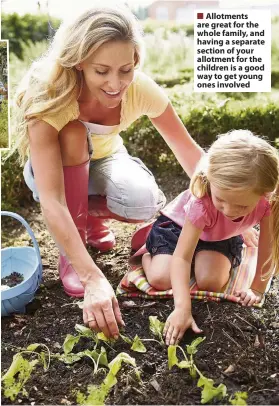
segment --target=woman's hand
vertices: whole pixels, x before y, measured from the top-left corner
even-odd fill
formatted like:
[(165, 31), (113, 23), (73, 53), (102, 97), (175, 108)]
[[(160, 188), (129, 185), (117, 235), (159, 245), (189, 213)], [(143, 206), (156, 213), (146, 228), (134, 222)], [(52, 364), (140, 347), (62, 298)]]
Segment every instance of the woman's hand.
[(118, 302), (111, 286), (107, 279), (103, 276), (99, 276), (93, 280), (88, 281), (85, 286), (83, 317), (84, 323), (89, 325), (89, 327), (96, 331), (101, 331), (109, 338), (118, 338), (119, 334), (118, 325), (125, 326), (125, 324), (122, 318)]
[(244, 241), (247, 247), (258, 247), (259, 231), (258, 232), (255, 228), (251, 228), (242, 233), (242, 234)]
[(167, 345), (177, 345), (182, 338), (185, 332), (188, 328), (192, 328), (195, 333), (199, 333), (203, 332), (198, 327), (195, 322), (189, 309), (181, 308), (175, 308), (173, 312), (169, 316), (166, 321), (163, 333)]
[(241, 304), (243, 306), (247, 306), (249, 307), (255, 304), (256, 303), (260, 303), (264, 294), (255, 290), (251, 289), (247, 289), (249, 290), (241, 291), (237, 291), (235, 294), (236, 297), (240, 297), (239, 304)]

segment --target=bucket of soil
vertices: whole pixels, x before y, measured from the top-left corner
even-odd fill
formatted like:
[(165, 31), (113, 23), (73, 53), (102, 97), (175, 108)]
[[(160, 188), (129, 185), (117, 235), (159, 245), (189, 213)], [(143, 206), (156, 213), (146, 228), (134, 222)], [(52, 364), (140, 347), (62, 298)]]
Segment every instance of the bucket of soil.
[(42, 279), (42, 263), (38, 245), (33, 233), (27, 222), (20, 216), (14, 212), (1, 211), (1, 216), (8, 216), (17, 219), (26, 229), (33, 243), (33, 247), (10, 247), (1, 249), (1, 317), (10, 315), (12, 313), (24, 313), (26, 304), (32, 301)]

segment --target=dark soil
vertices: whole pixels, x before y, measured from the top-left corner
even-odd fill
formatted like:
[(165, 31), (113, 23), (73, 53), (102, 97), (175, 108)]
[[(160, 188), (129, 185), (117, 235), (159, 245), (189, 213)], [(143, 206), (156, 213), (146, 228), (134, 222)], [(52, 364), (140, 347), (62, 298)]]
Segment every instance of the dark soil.
[[(248, 395), (248, 404), (267, 405), (279, 405), (279, 306), (278, 281), (274, 281), (263, 308), (259, 309), (244, 308), (229, 302), (218, 303), (203, 301), (193, 301), (193, 313), (199, 327), (203, 329), (206, 340), (200, 344), (194, 357), (197, 367), (205, 376), (214, 380), (216, 384), (223, 383), (227, 386), (229, 396), (237, 391), (246, 391)], [(47, 345), (52, 353), (63, 352), (62, 345), (67, 334), (77, 334), (74, 328), (75, 324), (82, 324), (82, 311), (78, 305), (78, 300), (66, 296), (58, 277), (57, 266), (58, 251), (43, 223), (38, 206), (34, 208), (22, 209), (19, 213), (29, 222), (39, 244), (43, 263), (43, 270), (44, 281), (37, 293), (34, 301), (28, 305), (27, 313), (14, 315), (2, 319), (2, 373), (6, 372), (12, 360), (13, 355), (20, 349), (34, 343), (42, 343)], [(118, 374), (118, 382), (112, 389), (105, 403), (118, 405), (131, 404), (185, 404), (201, 404), (201, 390), (196, 385), (197, 381), (191, 378), (187, 370), (181, 370), (176, 367), (169, 371), (167, 361), (167, 348), (153, 341), (144, 341), (147, 352), (142, 354), (131, 351), (129, 345), (120, 340), (111, 347), (106, 347), (109, 361), (122, 351), (126, 352), (136, 359), (137, 366), (141, 369), (142, 384), (138, 382), (131, 367), (125, 365)], [(42, 367), (37, 367), (26, 384), (28, 397), (20, 395), (13, 403), (2, 395), (2, 404), (45, 405), (76, 404), (75, 390), (80, 390), (85, 394), (88, 384), (99, 384), (104, 377), (103, 371), (93, 376), (93, 365), (89, 358), (86, 357), (74, 364), (67, 365), (57, 360), (52, 360), (48, 371), (44, 372)], [(148, 316), (155, 315), (164, 322), (174, 306), (172, 300), (161, 301), (120, 298), (120, 304), (126, 325), (125, 334), (130, 337), (137, 335), (141, 338), (154, 338), (149, 330)], [(112, 227), (117, 236), (117, 245), (114, 251), (106, 254), (90, 251), (94, 259), (104, 272), (115, 288), (128, 268), (127, 262), (130, 255), (130, 238), (136, 226), (123, 223), (113, 222)], [(3, 218), (3, 246), (32, 244), (28, 236), (14, 220)], [(168, 183), (173, 192), (168, 194), (169, 199), (183, 189), (182, 179), (176, 180), (177, 184), (172, 180)], [(92, 347), (92, 340), (83, 338), (72, 351), (77, 352)], [(181, 344), (183, 348), (194, 339), (194, 334), (188, 330)], [(222, 401), (213, 401), (213, 404), (229, 404), (229, 397)]]
[(1, 279), (1, 285), (5, 285), (11, 287), (13, 287), (21, 283), (24, 279), (23, 275), (17, 272), (12, 272), (11, 274)]

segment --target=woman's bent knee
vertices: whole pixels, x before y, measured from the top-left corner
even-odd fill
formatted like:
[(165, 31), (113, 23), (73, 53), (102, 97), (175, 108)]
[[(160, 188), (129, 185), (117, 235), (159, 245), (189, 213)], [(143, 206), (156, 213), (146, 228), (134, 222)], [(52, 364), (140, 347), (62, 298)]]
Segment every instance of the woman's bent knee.
[(120, 216), (127, 219), (131, 219), (141, 221), (148, 221), (158, 213), (158, 211), (164, 207), (166, 200), (164, 195), (162, 191), (155, 185), (151, 188), (142, 188), (140, 189), (135, 186), (130, 188), (127, 184), (127, 189), (118, 198), (111, 195), (107, 197), (107, 205), (111, 212), (115, 213)]
[(78, 165), (85, 162), (89, 159), (88, 146), (87, 135), (87, 131), (84, 125), (79, 121), (75, 120), (70, 122), (60, 131), (59, 136), (59, 140), (61, 151), (63, 166), (71, 166)]

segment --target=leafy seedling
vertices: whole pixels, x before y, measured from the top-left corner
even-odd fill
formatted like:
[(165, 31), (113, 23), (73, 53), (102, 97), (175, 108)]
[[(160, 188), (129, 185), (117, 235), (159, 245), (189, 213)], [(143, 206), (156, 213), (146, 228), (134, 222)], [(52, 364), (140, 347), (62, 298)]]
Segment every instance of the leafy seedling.
[(88, 386), (87, 393), (88, 391), (88, 397), (79, 391), (78, 390), (76, 399), (78, 404), (85, 405), (104, 405), (106, 397), (109, 393), (110, 389), (118, 382), (116, 376), (122, 365), (122, 362), (132, 365), (136, 370), (136, 364), (135, 359), (131, 357), (126, 353), (119, 353), (109, 364), (109, 371), (103, 382), (99, 386), (93, 385)]
[[(24, 396), (29, 396), (24, 386), (30, 377), (35, 365), (39, 362), (43, 365), (44, 371), (48, 370), (50, 362), (50, 353), (49, 348), (44, 344), (40, 344), (36, 343), (28, 346), (26, 349), (19, 352), (13, 356), (13, 360), (8, 370), (1, 379), (3, 383), (4, 391), (4, 395), (11, 400), (14, 401), (20, 392)], [(38, 357), (38, 359), (30, 361), (24, 358), (23, 358), (22, 354), (32, 354)], [(35, 352), (39, 347), (44, 347), (47, 349), (48, 361), (46, 359), (46, 352)]]
[(242, 406), (247, 405), (246, 399), (247, 401), (248, 396), (247, 392), (235, 392), (233, 396), (230, 396), (229, 400), (230, 404), (234, 405), (238, 405)]
[(76, 336), (70, 335), (72, 334), (67, 334), (67, 335), (64, 341), (63, 346), (64, 353), (67, 355), (67, 354), (71, 353), (76, 343), (77, 344), (79, 341), (81, 336), (80, 335)]
[(219, 400), (225, 397), (227, 393), (227, 387), (223, 384), (219, 384), (219, 386), (218, 387), (214, 387), (214, 381), (211, 379), (204, 377), (199, 371), (200, 377), (197, 384), (198, 387), (203, 387), (201, 394), (202, 398), (201, 403), (203, 404), (207, 403), (213, 399), (213, 398), (217, 398)]
[(133, 351), (141, 353), (145, 353), (147, 350), (146, 348), (139, 337), (138, 336), (137, 334), (134, 338), (131, 348)]
[[(214, 386), (214, 381), (205, 377), (197, 368), (194, 362), (193, 355), (198, 351), (197, 348), (200, 343), (206, 339), (200, 337), (196, 339), (190, 344), (186, 346), (187, 352), (190, 356), (189, 360), (182, 347), (178, 346), (168, 346), (168, 365), (170, 370), (175, 365), (182, 369), (189, 369), (190, 374), (193, 379), (196, 378), (197, 374), (199, 375), (197, 386), (203, 388), (201, 394), (202, 398), (201, 403), (203, 404), (208, 402), (214, 398), (221, 399), (226, 396), (227, 392), (227, 387), (223, 384), (221, 384), (217, 387)], [(185, 360), (179, 361), (176, 353), (178, 347), (183, 354)]]
[(192, 341), (193, 342), (189, 345), (186, 345), (186, 348), (187, 352), (190, 356), (190, 364), (189, 371), (190, 375), (193, 379), (197, 377), (197, 373), (194, 364), (193, 355), (197, 353), (198, 349), (197, 348), (200, 343), (204, 341), (206, 337), (199, 337)]
[[(191, 365), (185, 353), (182, 348), (183, 347), (171, 345), (168, 348), (168, 365), (169, 369), (173, 369), (171, 368), (176, 365), (178, 367), (181, 369), (185, 369), (183, 368), (189, 369)], [(179, 348), (182, 352), (184, 356), (184, 360), (183, 360), (179, 362), (178, 358), (176, 354), (177, 348)]]
[(165, 323), (164, 323), (159, 320), (158, 320), (157, 316), (149, 316), (150, 330), (152, 333), (153, 334), (160, 339), (160, 343), (163, 344), (164, 344), (163, 336), (162, 335)]
[(133, 344), (133, 340), (132, 340), (128, 337), (122, 334), (120, 334), (120, 336), (124, 342), (125, 342), (131, 345)]
[(30, 377), (33, 370), (35, 366), (39, 361), (38, 359), (30, 361), (27, 360), (22, 357), (21, 353), (18, 353), (13, 356), (13, 361), (8, 370), (1, 379), (3, 383), (4, 395), (12, 401), (14, 401), (20, 392), (24, 396), (29, 396), (24, 386)]

